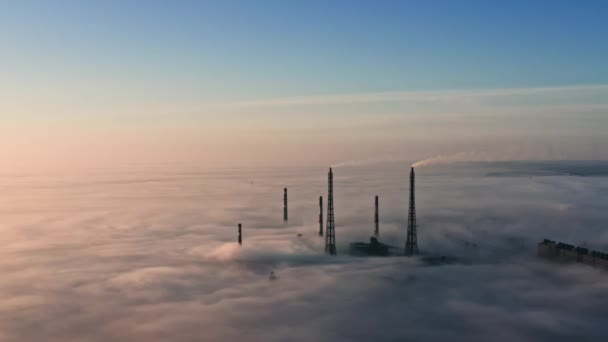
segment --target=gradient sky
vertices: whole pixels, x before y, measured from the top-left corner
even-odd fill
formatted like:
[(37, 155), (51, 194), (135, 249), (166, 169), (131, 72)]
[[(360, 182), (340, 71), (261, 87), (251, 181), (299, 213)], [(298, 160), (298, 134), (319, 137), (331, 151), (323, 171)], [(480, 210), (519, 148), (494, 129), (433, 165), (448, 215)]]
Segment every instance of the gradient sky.
[[(78, 161), (165, 162), (174, 160), (224, 164), (238, 159), (249, 162), (297, 159), (333, 163), (355, 158), (396, 155), (415, 158), (436, 154), (474, 151), (491, 146), (523, 150), (540, 144), (556, 151), (570, 145), (571, 151), (545, 155), (547, 148), (524, 157), (559, 159), (606, 158), (597, 152), (607, 145), (603, 133), (608, 126), (608, 44), (608, 4), (603, 1), (104, 1), (25, 1), (0, 1), (0, 130), (6, 165), (41, 163), (49, 166)], [(320, 159), (318, 149), (332, 142), (338, 144), (339, 152), (328, 152)]]

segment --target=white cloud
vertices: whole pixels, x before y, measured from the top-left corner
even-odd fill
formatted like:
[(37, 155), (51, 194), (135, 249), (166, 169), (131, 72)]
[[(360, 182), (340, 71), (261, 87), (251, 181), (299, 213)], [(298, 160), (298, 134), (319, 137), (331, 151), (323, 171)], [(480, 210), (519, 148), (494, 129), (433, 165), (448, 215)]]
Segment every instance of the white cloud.
[(219, 107), (234, 107), (238, 108), (288, 106), (347, 104), (391, 102), (438, 102), (451, 101), (462, 102), (475, 101), (480, 99), (513, 97), (534, 95), (538, 96), (543, 95), (561, 96), (566, 95), (608, 94), (608, 85), (601, 84), (599, 85), (583, 85), (540, 87), (484, 89), (450, 90), (420, 91), (401, 91), (358, 93), (327, 95), (318, 95), (290, 97), (264, 100), (227, 103), (215, 105)]

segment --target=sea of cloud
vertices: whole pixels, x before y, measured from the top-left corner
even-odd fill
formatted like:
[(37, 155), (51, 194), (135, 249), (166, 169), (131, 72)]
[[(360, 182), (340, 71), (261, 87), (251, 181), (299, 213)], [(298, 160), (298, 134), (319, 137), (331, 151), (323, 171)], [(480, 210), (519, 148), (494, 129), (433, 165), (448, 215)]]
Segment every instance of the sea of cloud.
[[(323, 254), (323, 239), (318, 236), (318, 196), (323, 195), (326, 204), (327, 173), (326, 169), (234, 170), (156, 168), (117, 172), (101, 171), (75, 175), (2, 175), (0, 179), (0, 341), (479, 341), (592, 341), (608, 337), (608, 273), (585, 266), (548, 263), (535, 257), (536, 243), (544, 237), (608, 251), (608, 176), (583, 177), (560, 174), (538, 175), (496, 173), (490, 164), (456, 167), (447, 165), (417, 169), (417, 197), (420, 251), (425, 254), (454, 256), (463, 262), (433, 267), (414, 257), (363, 258), (348, 255), (348, 242), (367, 240), (373, 230), (373, 195), (380, 196), (380, 241), (400, 248), (404, 246), (409, 164), (386, 164), (379, 166), (361, 164), (334, 168), (336, 225), (338, 257), (330, 257)], [(289, 223), (282, 222), (283, 187), (289, 187)], [(243, 224), (243, 246), (236, 244), (238, 222)]]

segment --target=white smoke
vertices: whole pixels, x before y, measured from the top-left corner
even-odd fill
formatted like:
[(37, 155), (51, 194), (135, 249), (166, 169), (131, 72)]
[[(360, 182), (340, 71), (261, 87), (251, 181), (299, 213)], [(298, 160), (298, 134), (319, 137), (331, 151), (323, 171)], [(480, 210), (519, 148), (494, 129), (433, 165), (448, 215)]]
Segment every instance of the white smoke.
[(483, 152), (461, 152), (456, 154), (448, 155), (440, 155), (415, 162), (412, 166), (413, 168), (435, 165), (440, 165), (457, 163), (462, 162), (483, 162), (498, 161), (505, 160), (505, 158), (500, 158), (492, 157), (487, 154)]

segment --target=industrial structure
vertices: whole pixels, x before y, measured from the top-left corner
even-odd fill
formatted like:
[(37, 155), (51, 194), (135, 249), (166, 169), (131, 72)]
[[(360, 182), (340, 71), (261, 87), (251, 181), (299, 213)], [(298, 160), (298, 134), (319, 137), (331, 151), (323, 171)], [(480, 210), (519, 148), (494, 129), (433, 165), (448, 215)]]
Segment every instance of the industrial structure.
[(320, 209), (319, 218), (319, 236), (323, 236), (323, 198), (321, 195), (319, 198), (319, 211)]
[[(370, 237), (370, 243), (360, 242), (354, 242), (350, 244), (350, 253), (354, 255), (383, 256), (391, 255), (391, 249), (401, 250), (401, 247), (396, 247), (385, 244), (378, 241), (379, 233), (379, 198), (376, 194), (374, 204), (375, 209), (374, 214), (374, 236)], [(418, 254), (416, 217), (415, 208), (415, 176), (414, 169), (412, 166), (410, 174), (409, 205), (407, 231), (407, 235), (405, 247), (405, 256), (413, 256)], [(437, 263), (447, 263), (447, 257), (443, 256), (438, 259)]]
[(374, 220), (375, 224), (374, 231), (374, 235), (376, 239), (379, 237), (379, 199), (377, 195), (375, 197), (375, 211)]
[(240, 222), (238, 225), (238, 244), (241, 245), (242, 245), (242, 225)]
[(349, 253), (356, 256), (389, 256), (389, 250), (394, 247), (385, 244), (378, 241), (379, 233), (379, 198), (376, 194), (374, 204), (375, 202), (374, 223), (374, 236), (370, 237), (370, 243), (360, 242), (354, 242), (349, 245), (350, 248)]
[(409, 204), (407, 234), (405, 249), (405, 256), (412, 256), (418, 254), (417, 236), (416, 225), (415, 200), (415, 179), (414, 168), (411, 166), (410, 179)]
[(331, 167), (328, 174), (328, 202), (327, 213), (326, 230), (325, 249), (326, 253), (332, 255), (336, 255), (337, 253), (336, 249), (335, 234), (334, 209), (333, 198), (333, 173)]
[(390, 246), (379, 242), (376, 237), (370, 237), (370, 243), (359, 242), (355, 242), (350, 244), (350, 253), (354, 255), (375, 256), (389, 256), (389, 250)]
[(284, 192), (283, 201), (284, 199), (283, 218), (286, 223), (288, 220), (288, 201), (287, 188), (284, 188)]
[(597, 251), (590, 251), (584, 247), (576, 247), (572, 245), (545, 239), (538, 244), (538, 256), (546, 259), (562, 262), (575, 262), (602, 268), (608, 271), (608, 253), (605, 253)]
[[(330, 166), (328, 174), (327, 215), (325, 222), (325, 230), (323, 217), (324, 213), (323, 206), (323, 196), (319, 196), (319, 218), (318, 216), (319, 228), (318, 235), (322, 237), (325, 233), (325, 252), (330, 255), (335, 256), (337, 253), (334, 212), (333, 170)], [(355, 242), (350, 244), (350, 250), (351, 254), (379, 256), (399, 255), (402, 247), (392, 246), (379, 242), (379, 196), (375, 194), (374, 201), (374, 231), (369, 243), (363, 242)], [(416, 217), (415, 208), (415, 177), (413, 166), (410, 173), (409, 204), (407, 231), (407, 236), (405, 246), (405, 256), (412, 256), (418, 254)], [(288, 188), (284, 188), (283, 197), (283, 216), (284, 222), (288, 222)], [(238, 223), (238, 244), (242, 246), (242, 224)], [(442, 261), (446, 261), (446, 257), (442, 257)], [(302, 237), (302, 234), (297, 234), (298, 237)]]

